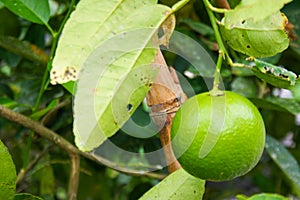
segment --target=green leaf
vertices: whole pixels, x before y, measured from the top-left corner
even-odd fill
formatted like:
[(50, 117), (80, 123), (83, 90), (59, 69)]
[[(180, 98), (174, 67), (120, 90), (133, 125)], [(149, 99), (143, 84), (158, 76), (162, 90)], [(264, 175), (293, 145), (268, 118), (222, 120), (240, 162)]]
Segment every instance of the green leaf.
[(276, 140), (270, 136), (267, 135), (265, 147), (269, 155), (278, 166), (297, 189), (298, 191), (300, 188), (300, 169), (299, 165), (296, 160), (286, 149), (283, 145), (282, 145)]
[(260, 194), (257, 194), (250, 197), (249, 197), (242, 195), (237, 195), (237, 200), (289, 200), (289, 198), (282, 196), (278, 194), (264, 193)]
[(277, 54), (281, 52), (286, 49), (289, 45), (289, 40), (284, 28), (286, 20), (285, 16), (278, 12), (263, 20), (256, 22), (250, 19), (244, 22), (241, 26), (230, 29), (226, 27), (228, 25), (223, 20), (220, 26), (220, 30), (223, 38), (226, 43), (232, 48), (237, 51), (245, 54), (250, 56), (259, 57), (269, 57)]
[(74, 95), (75, 93), (74, 89), (75, 87), (75, 82), (74, 81), (70, 81), (62, 84), (65, 89), (69, 92)]
[(231, 29), (236, 27), (240, 27), (245, 25), (245, 22), (247, 22), (250, 20), (254, 22), (255, 23), (259, 21), (265, 21), (267, 17), (268, 17), (279, 11), (284, 5), (292, 1), (293, 0), (263, 0), (265, 1), (257, 0), (242, 0), (238, 6), (237, 6), (232, 10), (225, 12), (224, 19), (225, 26), (227, 29)]
[(1, 98), (0, 96), (0, 104), (3, 106), (11, 109), (17, 107), (18, 105), (18, 103), (8, 98)]
[(30, 195), (32, 194), (22, 193), (18, 193), (20, 194), (17, 194), (14, 196), (14, 200), (44, 200), (41, 198), (36, 196)]
[(6, 199), (8, 200), (13, 199), (14, 194), (15, 196), (16, 186), (16, 171), (15, 166), (11, 157), (6, 147), (2, 142), (0, 139), (0, 170), (1, 168), (0, 173), (0, 199)]
[(7, 8), (19, 16), (25, 18), (25, 19), (35, 23), (41, 24), (45, 24), (48, 22), (50, 15), (49, 3), (48, 0), (37, 0), (39, 1), (33, 0), (13, 0), (15, 1), (9, 0), (0, 0), (3, 4), (4, 3)]
[(190, 175), (181, 168), (181, 169), (178, 170), (174, 172), (167, 177), (158, 184), (152, 188), (142, 196), (139, 200), (155, 200), (176, 199), (180, 199), (197, 200), (202, 199), (202, 197), (204, 193), (204, 189), (205, 181), (194, 177)]
[(265, 81), (276, 87), (289, 89), (290, 87), (295, 85), (296, 84), (297, 76), (296, 74), (292, 72), (285, 69), (286, 68), (276, 66), (266, 62), (256, 59), (255, 60), (255, 64), (252, 68), (252, 70), (256, 76)]
[(269, 109), (274, 110), (286, 112), (296, 115), (300, 113), (300, 104), (294, 99), (286, 99), (275, 97), (267, 97), (269, 98), (261, 99), (255, 98), (251, 98), (251, 101), (255, 103), (257, 106), (265, 109)]
[(31, 115), (30, 116), (31, 119), (37, 120), (39, 119), (46, 114), (57, 105), (59, 101), (57, 100), (59, 99), (53, 99), (46, 108), (43, 109), (36, 112)]
[(283, 108), (284, 109), (292, 114), (296, 115), (300, 114), (300, 105), (296, 100), (292, 99), (288, 99), (278, 98), (273, 97), (271, 98), (266, 98), (267, 101), (274, 104), (279, 107)]
[(60, 39), (53, 62), (53, 67), (50, 74), (51, 82), (52, 84), (63, 83), (70, 81), (76, 81), (78, 77), (78, 74), (86, 58), (104, 41), (121, 33), (132, 30), (144, 28), (158, 28), (159, 26), (172, 12), (171, 8), (157, 4), (157, 0), (150, 0), (146, 1), (136, 0), (119, 0), (109, 1), (87, 0), (81, 0), (77, 5), (76, 10), (71, 15), (65, 26)]

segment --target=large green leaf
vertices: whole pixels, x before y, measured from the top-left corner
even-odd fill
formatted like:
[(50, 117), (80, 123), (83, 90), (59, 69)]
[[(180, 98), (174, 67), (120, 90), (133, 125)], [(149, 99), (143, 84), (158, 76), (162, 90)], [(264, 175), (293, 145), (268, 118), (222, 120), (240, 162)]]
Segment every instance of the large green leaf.
[(50, 15), (49, 3), (48, 0), (12, 0), (0, 0), (2, 2), (3, 2), (6, 7), (19, 16), (24, 18), (32, 22), (41, 24), (45, 24), (48, 22)]
[(277, 97), (268, 97), (263, 99), (257, 98), (251, 98), (252, 103), (253, 102), (259, 107), (266, 109), (281, 111), (290, 113), (296, 115), (300, 114), (300, 104), (294, 99), (285, 99)]
[(151, 200), (180, 199), (195, 200), (201, 200), (204, 193), (204, 189), (205, 181), (194, 177), (189, 174), (186, 172), (181, 168), (171, 174), (158, 184), (152, 188), (142, 196), (139, 200)]
[(225, 26), (227, 29), (231, 29), (236, 27), (240, 27), (245, 25), (245, 22), (247, 22), (250, 20), (254, 22), (255, 23), (258, 21), (262, 20), (263, 21), (268, 17), (279, 11), (284, 5), (285, 4), (290, 2), (293, 0), (263, 0), (265, 1), (257, 0), (242, 0), (238, 6), (237, 6), (232, 10), (225, 12), (224, 20)]
[(281, 52), (286, 49), (289, 45), (289, 40), (284, 28), (286, 20), (285, 16), (278, 11), (274, 14), (260, 21), (255, 21), (252, 19), (245, 21), (241, 21), (242, 25), (234, 28), (227, 28), (226, 23), (224, 23), (225, 19), (220, 26), (220, 30), (222, 34), (223, 39), (229, 46), (235, 50), (250, 56), (259, 57), (269, 57)]
[(8, 199), (6, 200), (13, 199), (16, 189), (16, 171), (15, 166), (11, 157), (6, 147), (2, 142), (0, 139), (0, 199)]
[[(82, 151), (89, 151), (103, 143), (106, 139), (114, 134), (129, 118), (142, 101), (149, 89), (157, 73), (157, 69), (154, 65), (150, 66), (155, 56), (158, 47), (157, 38), (153, 37), (162, 23), (175, 11), (168, 7), (158, 4), (154, 1), (130, 1), (126, 0), (122, 1), (98, 1), (84, 0), (79, 3), (77, 8), (66, 25), (62, 36), (54, 59), (52, 73), (52, 82), (57, 83), (61, 83), (78, 79), (74, 103), (74, 131), (76, 144)], [(78, 73), (81, 68), (83, 69), (78, 77)], [(88, 23), (90, 27), (88, 29), (85, 23)], [(73, 29), (76, 24), (78, 29)], [(78, 21), (79, 17), (83, 24)]]
[(295, 159), (286, 149), (283, 145), (282, 145), (276, 140), (270, 136), (267, 135), (265, 148), (270, 156), (273, 160), (297, 189), (298, 190), (300, 190), (300, 169), (299, 165)]

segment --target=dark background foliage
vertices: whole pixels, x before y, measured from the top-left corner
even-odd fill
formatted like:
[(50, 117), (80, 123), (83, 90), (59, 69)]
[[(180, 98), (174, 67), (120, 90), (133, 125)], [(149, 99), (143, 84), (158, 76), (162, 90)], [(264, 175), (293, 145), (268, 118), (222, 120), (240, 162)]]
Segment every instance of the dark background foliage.
[[(73, 143), (72, 124), (72, 95), (60, 85), (48, 85), (42, 98), (37, 110), (35, 108), (37, 99), (47, 64), (52, 41), (51, 36), (45, 26), (31, 23), (10, 12), (7, 8), (1, 6), (0, 13), (0, 103), (13, 110), (40, 121), (45, 125)], [(0, 117), (0, 139), (8, 146), (18, 173), (22, 168), (26, 168), (38, 158), (37, 162), (29, 169), (17, 186), (17, 192), (28, 192), (47, 199), (66, 199), (69, 173), (69, 159), (67, 153), (47, 140), (16, 124)], [(222, 76), (226, 89), (234, 91), (248, 97), (259, 107), (265, 122), (268, 134), (282, 143), (299, 163), (300, 159), (300, 114), (300, 105), (300, 84), (295, 87), (292, 92), (270, 86), (256, 77), (249, 71), (230, 67), (223, 63)], [(150, 177), (137, 177), (119, 172), (81, 157), (80, 178), (78, 199), (136, 199), (160, 181)], [(230, 181), (219, 183), (207, 182), (204, 199), (230, 199), (240, 193), (248, 195), (264, 192), (277, 193), (287, 196), (300, 194), (266, 152), (265, 151), (259, 163), (249, 174)], [(176, 30), (188, 35), (203, 45), (213, 58), (217, 58), (217, 44), (207, 15), (201, 1), (192, 1), (176, 14), (177, 21)], [(287, 50), (282, 53), (264, 60), (284, 67), (300, 75), (300, 21), (300, 0), (295, 0), (283, 9), (290, 21), (294, 26), (294, 39)], [(147, 152), (160, 148), (159, 138), (139, 139), (129, 136), (120, 131), (111, 139), (114, 143), (123, 148), (135, 152), (139, 152), (141, 157)], [(183, 59), (168, 52), (163, 52), (169, 65), (171, 65), (187, 79), (196, 93), (207, 91), (207, 87), (203, 79), (196, 74), (192, 66)], [(55, 31), (59, 28), (70, 5), (68, 0), (51, 0), (50, 4), (53, 12), (49, 23)], [(141, 125), (150, 122), (147, 112), (141, 105), (132, 118)], [(242, 61), (246, 56), (230, 50), (231, 56), (238, 62)], [(161, 0), (160, 4), (173, 5), (176, 1)], [(111, 158), (115, 163), (122, 162), (121, 158)], [(232, 8), (239, 1), (230, 1)], [(186, 76), (188, 72), (196, 77), (191, 78)], [(158, 173), (167, 174), (166, 168)]]

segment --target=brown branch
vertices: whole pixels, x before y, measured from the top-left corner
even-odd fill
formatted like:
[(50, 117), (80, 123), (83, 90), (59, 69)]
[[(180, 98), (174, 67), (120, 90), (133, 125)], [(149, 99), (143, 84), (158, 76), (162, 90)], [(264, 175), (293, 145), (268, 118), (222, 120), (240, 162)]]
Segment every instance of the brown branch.
[(77, 198), (77, 193), (79, 181), (80, 163), (80, 158), (78, 154), (72, 154), (74, 155), (70, 155), (71, 161), (71, 166), (68, 190), (68, 199), (71, 200), (76, 200)]
[(186, 100), (186, 96), (183, 91), (180, 85), (178, 78), (174, 69), (172, 68), (168, 68), (164, 58), (160, 50), (159, 50), (152, 65), (159, 65), (159, 69), (158, 74), (147, 96), (147, 102), (151, 110), (151, 115), (158, 128), (161, 132), (159, 133), (165, 156), (168, 167), (168, 171), (171, 173), (175, 171), (181, 167), (174, 154), (172, 149), (171, 142), (171, 136), (170, 134), (172, 122), (176, 112), (179, 108), (181, 103)]
[(216, 5), (220, 8), (230, 9), (230, 6), (227, 0), (215, 0)]
[(107, 166), (121, 172), (132, 175), (137, 176), (146, 176), (158, 179), (162, 179), (167, 175), (163, 174), (160, 174), (148, 172), (142, 172), (135, 170), (133, 170), (118, 166), (114, 163), (102, 157), (94, 155), (88, 152), (82, 152), (74, 146), (68, 141), (53, 131), (47, 128), (39, 123), (34, 121), (30, 118), (6, 108), (0, 104), (0, 116), (10, 121), (14, 122), (23, 126), (35, 132), (41, 136), (51, 141), (58, 146), (64, 150), (70, 155), (77, 154), (83, 156), (88, 159)]

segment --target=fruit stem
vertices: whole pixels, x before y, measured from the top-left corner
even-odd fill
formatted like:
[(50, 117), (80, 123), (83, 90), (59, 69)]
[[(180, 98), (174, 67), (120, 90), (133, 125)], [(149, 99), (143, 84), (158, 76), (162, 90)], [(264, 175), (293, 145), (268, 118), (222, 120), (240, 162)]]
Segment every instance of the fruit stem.
[(211, 91), (211, 95), (216, 96), (224, 94), (222, 93), (224, 92), (220, 91), (219, 87), (220, 83), (220, 72), (223, 60), (224, 55), (225, 54), (219, 51), (219, 54), (216, 67), (214, 75), (213, 89)]

